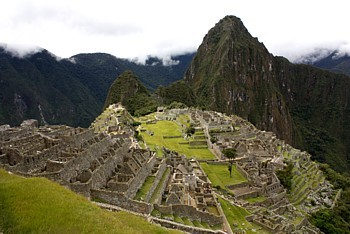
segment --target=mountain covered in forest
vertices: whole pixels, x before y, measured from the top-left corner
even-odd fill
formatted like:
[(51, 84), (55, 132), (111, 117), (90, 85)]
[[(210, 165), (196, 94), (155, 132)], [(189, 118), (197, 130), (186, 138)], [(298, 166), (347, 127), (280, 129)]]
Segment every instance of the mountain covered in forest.
[(60, 59), (45, 49), (41, 51), (21, 58), (14, 56), (3, 48), (0, 49), (0, 125), (6, 123), (17, 125), (25, 119), (32, 118), (40, 120), (42, 124), (46, 123), (53, 124), (63, 124), (87, 127), (97, 115), (101, 113), (109, 88), (114, 80), (126, 70), (132, 69), (148, 89), (153, 90), (160, 86), (165, 86), (183, 78), (185, 72), (194, 54), (186, 54), (172, 57), (172, 63), (166, 65), (160, 58), (150, 57), (142, 64), (119, 58), (104, 53), (84, 54), (79, 54), (67, 59)]
[[(247, 119), (259, 128), (274, 131), (278, 136), (294, 146), (309, 151), (317, 161), (329, 163), (333, 168), (345, 172), (350, 169), (350, 100), (350, 78), (344, 75), (337, 74), (308, 65), (294, 64), (282, 57), (272, 55), (261, 42), (250, 34), (240, 19), (234, 16), (226, 16), (211, 29), (204, 38), (183, 80), (163, 89), (165, 96), (164, 100), (168, 103), (178, 99), (189, 105), (193, 104), (203, 108), (231, 114), (236, 114)], [(180, 83), (183, 88), (178, 88)]]

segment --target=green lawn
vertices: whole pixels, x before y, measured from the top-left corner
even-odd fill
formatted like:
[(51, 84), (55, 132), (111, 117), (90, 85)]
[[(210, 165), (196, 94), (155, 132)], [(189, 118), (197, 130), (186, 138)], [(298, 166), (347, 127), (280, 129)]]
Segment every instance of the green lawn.
[[(250, 214), (248, 211), (241, 207), (235, 206), (231, 204), (226, 200), (220, 197), (219, 196), (219, 201), (226, 217), (230, 225), (233, 232), (237, 231), (242, 230), (242, 229), (246, 231), (246, 233), (268, 233), (268, 232), (264, 230), (259, 226), (255, 224), (249, 222), (244, 218)], [(255, 229), (255, 232), (252, 230)]]
[(247, 198), (244, 200), (249, 201), (247, 202), (254, 204), (252, 203), (262, 202), (266, 200), (266, 197), (255, 197), (251, 198)]
[(245, 177), (237, 170), (235, 165), (233, 165), (232, 170), (232, 176), (231, 178), (229, 173), (228, 166), (229, 165), (223, 164), (217, 164), (219, 165), (213, 164), (209, 164), (204, 162), (199, 164), (201, 165), (201, 166), (209, 178), (213, 185), (214, 186), (219, 186), (223, 189), (226, 189), (226, 186), (231, 185), (242, 183), (247, 181)]
[(190, 125), (189, 121), (190, 119), (188, 115), (182, 114), (183, 115), (179, 115), (177, 119), (180, 123), (185, 125), (185, 126), (189, 127)]
[[(155, 124), (142, 124), (142, 127), (148, 131), (141, 133), (146, 143), (153, 151), (157, 145), (159, 149), (163, 146), (170, 149), (178, 152), (181, 154), (185, 154), (188, 158), (192, 157), (198, 159), (215, 159), (215, 156), (207, 149), (191, 149), (189, 144), (179, 144), (187, 141), (182, 138), (168, 138), (164, 139), (163, 136), (181, 136), (182, 134), (180, 126), (176, 122), (172, 121), (159, 121)], [(152, 135), (147, 132), (153, 132), (153, 135)]]
[(142, 218), (125, 212), (119, 212), (115, 213), (104, 210), (93, 204), (83, 197), (59, 185), (44, 178), (23, 178), (15, 175), (11, 175), (0, 169), (0, 232), (9, 233), (167, 233), (171, 232), (175, 233), (179, 233), (150, 224)]

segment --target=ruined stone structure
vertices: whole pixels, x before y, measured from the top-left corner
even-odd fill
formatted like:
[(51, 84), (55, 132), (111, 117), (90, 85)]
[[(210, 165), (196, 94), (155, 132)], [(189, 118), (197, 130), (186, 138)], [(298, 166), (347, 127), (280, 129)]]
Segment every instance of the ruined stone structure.
[[(134, 136), (133, 117), (121, 106), (117, 104), (111, 106), (94, 121), (89, 129), (76, 128), (60, 125), (39, 127), (37, 120), (26, 120), (18, 128), (7, 125), (0, 126), (0, 167), (23, 176), (39, 176), (51, 179), (92, 200), (106, 203), (145, 215), (153, 215), (156, 223), (198, 233), (215, 233), (215, 231), (198, 228), (191, 228), (182, 224), (174, 224), (174, 216), (183, 217), (193, 221), (206, 223), (211, 226), (223, 225), (224, 220), (216, 198), (217, 191), (212, 189), (211, 183), (197, 161), (171, 150), (163, 148), (163, 157), (159, 158), (152, 150), (141, 148)], [(235, 160), (237, 170), (248, 180), (245, 182), (226, 186), (235, 195), (224, 197), (235, 205), (244, 207), (253, 213), (247, 219), (274, 233), (294, 233), (298, 232), (317, 233), (317, 229), (309, 224), (305, 215), (300, 210), (311, 212), (325, 206), (332, 207), (335, 191), (319, 170), (317, 164), (311, 161), (309, 154), (297, 150), (280, 140), (271, 132), (259, 131), (250, 123), (236, 116), (227, 116), (220, 113), (190, 109), (181, 109), (167, 110), (160, 107), (155, 120), (146, 121), (175, 120), (180, 114), (187, 114), (196, 130), (202, 133), (196, 135), (189, 147), (198, 147), (196, 141), (201, 146), (208, 147), (217, 156), (217, 160), (206, 163), (228, 163), (222, 152), (226, 148), (234, 148), (238, 154)], [(276, 171), (284, 168), (287, 162), (293, 164), (293, 188), (288, 195), (276, 175)], [(138, 192), (150, 176), (153, 183), (142, 199), (136, 199)], [(257, 202), (251, 203), (247, 199), (264, 198)], [(310, 173), (307, 181), (300, 175)]]
[[(132, 120), (126, 111), (120, 106), (111, 105), (107, 110), (108, 114), (95, 121), (90, 129), (74, 128), (62, 125), (52, 126), (38, 126), (36, 120), (28, 120), (18, 127), (12, 127), (5, 125), (0, 127), (0, 166), (9, 171), (25, 176), (36, 176), (45, 177), (61, 184), (93, 200), (105, 202), (132, 211), (149, 215), (156, 208), (163, 212), (168, 209), (169, 213), (214, 225), (222, 224), (223, 220), (222, 216), (215, 215), (206, 210), (207, 206), (217, 207), (216, 200), (211, 190), (211, 186), (206, 176), (200, 167), (197, 161), (190, 161), (174, 152), (164, 149), (167, 156), (163, 158), (157, 158), (155, 153), (147, 149), (141, 149), (133, 137)], [(148, 176), (155, 176), (155, 181), (144, 201), (132, 200)], [(149, 203), (159, 184), (161, 189), (157, 190), (156, 198), (154, 204)]]

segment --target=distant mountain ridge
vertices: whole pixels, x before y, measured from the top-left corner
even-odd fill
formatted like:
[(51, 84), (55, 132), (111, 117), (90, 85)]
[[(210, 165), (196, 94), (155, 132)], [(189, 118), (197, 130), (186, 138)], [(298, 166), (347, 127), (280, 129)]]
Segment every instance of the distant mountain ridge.
[(95, 117), (101, 113), (110, 85), (124, 70), (133, 70), (147, 88), (153, 90), (160, 86), (165, 86), (184, 77), (184, 73), (194, 54), (188, 54), (172, 57), (172, 61), (177, 61), (175, 65), (164, 66), (159, 58), (149, 57), (145, 65), (135, 63), (125, 59), (120, 59), (108, 54), (99, 53), (91, 54), (79, 54), (67, 59), (58, 59), (48, 51), (44, 50), (22, 58), (15, 57), (0, 47), (0, 124), (9, 123), (13, 125), (18, 125), (25, 119), (34, 118), (53, 124), (63, 124), (87, 127)]
[[(345, 53), (342, 53), (337, 50), (333, 51), (329, 49), (326, 55), (327, 56), (317, 56), (318, 52), (315, 52), (315, 54), (307, 55), (305, 57), (301, 62), (307, 64), (323, 69), (324, 69), (337, 73), (344, 74), (350, 77), (350, 58), (349, 54)], [(314, 59), (309, 59), (312, 58)]]

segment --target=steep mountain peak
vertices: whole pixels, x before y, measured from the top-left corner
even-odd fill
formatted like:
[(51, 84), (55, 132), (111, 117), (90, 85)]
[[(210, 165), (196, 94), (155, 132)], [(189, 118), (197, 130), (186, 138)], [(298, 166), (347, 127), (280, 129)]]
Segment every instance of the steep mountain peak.
[(214, 28), (217, 29), (218, 29), (222, 32), (226, 32), (237, 33), (237, 32), (249, 34), (250, 35), (248, 31), (244, 25), (240, 18), (236, 17), (237, 16), (228, 15), (222, 19), (216, 24)]
[[(226, 16), (212, 28), (204, 38), (190, 66), (185, 75), (185, 82), (192, 90), (196, 105), (208, 109), (231, 114), (236, 114), (250, 121), (259, 129), (273, 131), (280, 138), (284, 139), (288, 143), (308, 151), (313, 155), (314, 159), (331, 164), (335, 168), (340, 171), (346, 171), (349, 167), (350, 143), (350, 113), (349, 109), (350, 97), (349, 89), (350, 81), (348, 77), (317, 69), (310, 66), (293, 64), (283, 57), (274, 57), (257, 38), (252, 37), (239, 18), (232, 16)], [(340, 63), (330, 55), (328, 63), (336, 64), (338, 69), (344, 70), (349, 64), (346, 59)]]
[(132, 115), (140, 115), (150, 113), (156, 110), (157, 105), (155, 100), (145, 86), (143, 86), (136, 75), (130, 70), (126, 70), (114, 81), (109, 90), (105, 104), (105, 108), (112, 104), (119, 102), (123, 104)]
[(281, 96), (277, 91), (274, 73), (273, 57), (267, 50), (263, 44), (259, 42), (257, 38), (252, 37), (240, 19), (234, 16), (227, 16), (221, 20), (208, 32), (199, 48), (195, 57), (185, 75), (185, 80), (192, 86), (197, 99), (197, 103), (201, 106), (209, 109), (227, 113), (238, 113), (261, 129), (272, 130), (280, 134), (279, 137), (289, 141), (292, 133), (289, 124), (282, 124), (279, 122), (290, 123), (290, 116), (285, 107)]
[(244, 25), (240, 18), (233, 16), (227, 16), (222, 19), (211, 29), (210, 29), (208, 33), (203, 40), (203, 44), (212, 44), (216, 45), (223, 46), (227, 43), (231, 44), (232, 47), (237, 46), (241, 47), (253, 46), (260, 44), (257, 38), (252, 37), (252, 36)]

